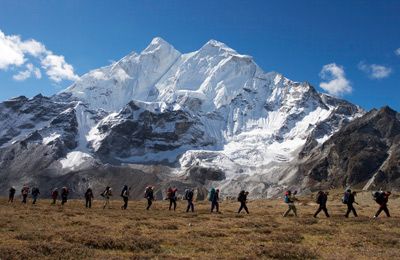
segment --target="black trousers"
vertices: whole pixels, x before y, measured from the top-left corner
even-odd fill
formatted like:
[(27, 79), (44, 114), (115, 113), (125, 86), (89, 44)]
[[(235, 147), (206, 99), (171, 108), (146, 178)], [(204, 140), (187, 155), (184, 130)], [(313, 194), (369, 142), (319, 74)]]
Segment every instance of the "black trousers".
[(27, 203), (27, 195), (23, 195), (23, 198), (22, 203)]
[(385, 212), (387, 217), (390, 217), (390, 215), (389, 211), (387, 207), (387, 204), (382, 204), (384, 205), (380, 205), (380, 207), (377, 212), (376, 211), (375, 217), (378, 217), (381, 212), (383, 211)]
[(194, 211), (194, 205), (192, 200), (187, 200), (188, 203), (186, 212), (189, 212), (190, 209), (193, 213)]
[(9, 200), (7, 201), (12, 203), (14, 199), (14, 194), (10, 195), (9, 196)]
[(330, 217), (330, 216), (326, 207), (326, 205), (322, 205), (320, 204), (318, 209), (317, 210), (314, 215), (314, 217), (318, 217), (316, 216), (322, 211), (325, 213), (326, 217)]
[(153, 199), (147, 198), (147, 206), (146, 210), (149, 210), (152, 204)]
[(67, 198), (63, 197), (62, 196), (62, 200), (61, 205), (63, 205), (67, 202)]
[(246, 203), (247, 202), (242, 202), (244, 201), (240, 202), (240, 207), (238, 211), (239, 214), (243, 209), (245, 210), (248, 215), (249, 213)]
[(348, 217), (350, 213), (350, 212), (354, 212), (353, 213), (356, 218), (358, 216), (356, 211), (353, 205), (354, 204), (347, 204), (348, 209), (347, 210), (347, 211), (345, 215), (345, 217)]
[(121, 205), (121, 209), (127, 209), (128, 203), (128, 197), (123, 197), (124, 204), (123, 205), (122, 207)]
[(212, 201), (211, 204), (211, 212), (215, 211), (213, 210), (216, 209), (216, 212), (219, 212), (219, 205), (218, 201)]
[(177, 204), (176, 201), (176, 200), (177, 199), (173, 198), (168, 199), (170, 200), (169, 209), (170, 211), (172, 207), (172, 204), (174, 206), (173, 209), (175, 212)]
[(52, 204), (56, 204), (57, 198), (53, 198)]
[(36, 204), (37, 198), (35, 195), (33, 198), (33, 200), (32, 204)]
[(86, 208), (91, 208), (92, 204), (92, 199), (90, 198), (86, 198)]

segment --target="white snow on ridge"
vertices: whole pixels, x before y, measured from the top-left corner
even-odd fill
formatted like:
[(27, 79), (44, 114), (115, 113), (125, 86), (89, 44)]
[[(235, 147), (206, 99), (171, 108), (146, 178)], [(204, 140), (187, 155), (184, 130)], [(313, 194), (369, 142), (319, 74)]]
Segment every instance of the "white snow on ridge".
[(53, 141), (61, 136), (59, 133), (53, 132), (55, 133), (53, 133), (46, 137), (44, 137), (42, 142), (44, 142), (42, 143), (46, 145), (48, 144), (52, 141)]

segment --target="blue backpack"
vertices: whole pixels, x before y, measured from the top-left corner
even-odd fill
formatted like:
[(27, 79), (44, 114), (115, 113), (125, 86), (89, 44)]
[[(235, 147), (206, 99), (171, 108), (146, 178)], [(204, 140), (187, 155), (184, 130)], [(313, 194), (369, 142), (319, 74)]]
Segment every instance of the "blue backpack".
[(350, 194), (351, 193), (346, 191), (343, 196), (342, 199), (342, 203), (344, 204), (348, 204), (349, 199), (350, 195)]
[(212, 201), (215, 195), (215, 191), (216, 192), (214, 188), (212, 188), (209, 193), (208, 198), (209, 201)]
[(285, 195), (284, 200), (285, 203), (290, 203), (290, 200), (288, 195)]

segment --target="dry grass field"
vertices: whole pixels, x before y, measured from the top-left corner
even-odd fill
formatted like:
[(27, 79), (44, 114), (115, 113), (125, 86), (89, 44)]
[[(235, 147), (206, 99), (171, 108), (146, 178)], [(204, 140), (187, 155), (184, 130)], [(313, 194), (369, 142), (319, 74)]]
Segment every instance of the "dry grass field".
[(328, 205), (332, 217), (327, 219), (321, 214), (317, 220), (311, 217), (316, 207), (311, 197), (302, 197), (298, 206), (299, 218), (291, 217), (285, 218), (281, 216), (287, 206), (280, 200), (262, 200), (249, 202), (250, 215), (236, 213), (238, 206), (237, 201), (222, 201), (220, 207), (223, 214), (210, 214), (208, 202), (196, 202), (196, 213), (184, 213), (186, 201), (179, 201), (177, 212), (169, 212), (167, 201), (156, 201), (152, 210), (144, 211), (145, 201), (131, 201), (127, 211), (120, 210), (121, 201), (111, 201), (112, 209), (101, 210), (102, 200), (96, 200), (92, 209), (84, 209), (83, 201), (71, 200), (62, 208), (58, 206), (51, 206), (49, 200), (39, 200), (37, 205), (21, 205), (19, 201), (10, 206), (3, 197), (0, 201), (0, 259), (140, 259), (144, 258), (205, 259), (336, 259), (400, 259), (400, 199), (393, 197), (389, 204), (393, 218), (387, 218), (383, 215), (377, 220), (370, 219), (377, 207), (369, 192), (357, 196), (361, 205), (357, 206), (360, 218), (343, 218), (345, 206), (340, 203), (340, 195), (331, 196)]

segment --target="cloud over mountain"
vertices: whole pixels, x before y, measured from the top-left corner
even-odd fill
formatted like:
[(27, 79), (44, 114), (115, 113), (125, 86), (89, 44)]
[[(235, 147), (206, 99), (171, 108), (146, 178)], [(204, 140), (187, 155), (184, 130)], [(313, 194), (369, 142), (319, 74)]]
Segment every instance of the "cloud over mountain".
[(337, 96), (340, 96), (352, 92), (352, 87), (350, 81), (346, 78), (345, 73), (343, 67), (334, 63), (324, 65), (320, 73), (321, 79), (326, 81), (320, 83), (320, 87), (330, 94)]
[(50, 50), (47, 49), (43, 43), (39, 42), (34, 39), (24, 40), (18, 35), (6, 35), (0, 29), (0, 70), (8, 70), (12, 68), (20, 69), (24, 64), (27, 70), (20, 70), (13, 77), (14, 80), (21, 81), (25, 80), (33, 76), (38, 79), (42, 78), (40, 69), (34, 66), (33, 63), (40, 63), (41, 67), (52, 81), (57, 82), (64, 80), (77, 80), (79, 77), (75, 74), (73, 66), (66, 62), (64, 56), (55, 54)]

